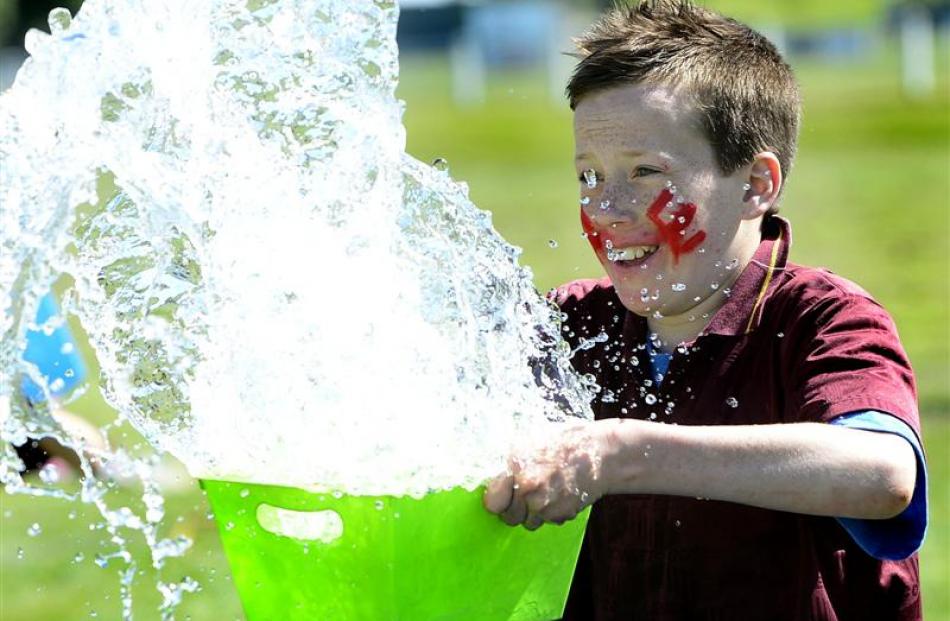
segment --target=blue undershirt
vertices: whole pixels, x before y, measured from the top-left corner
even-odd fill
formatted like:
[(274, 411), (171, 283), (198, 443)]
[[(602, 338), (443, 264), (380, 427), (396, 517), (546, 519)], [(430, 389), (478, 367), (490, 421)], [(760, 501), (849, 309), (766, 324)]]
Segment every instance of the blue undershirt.
[[(891, 414), (871, 410), (846, 413), (831, 420), (830, 424), (861, 430), (895, 434), (907, 440), (914, 450), (917, 461), (917, 473), (914, 492), (910, 504), (901, 514), (889, 519), (879, 520), (844, 518), (835, 518), (862, 549), (871, 556), (883, 560), (898, 560), (908, 557), (918, 550), (923, 542), (927, 526), (926, 464), (921, 444), (915, 432), (905, 423)], [(647, 350), (650, 355), (653, 378), (659, 386), (668, 370), (672, 354), (654, 350), (652, 342), (647, 340)]]

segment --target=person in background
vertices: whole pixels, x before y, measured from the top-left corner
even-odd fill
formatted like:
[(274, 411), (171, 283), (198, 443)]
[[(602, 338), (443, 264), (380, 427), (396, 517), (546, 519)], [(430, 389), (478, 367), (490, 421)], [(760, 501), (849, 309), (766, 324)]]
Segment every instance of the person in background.
[[(35, 365), (42, 376), (53, 401), (51, 413), (69, 437), (91, 450), (104, 448), (104, 440), (100, 431), (82, 417), (59, 406), (58, 401), (85, 383), (87, 371), (73, 336), (65, 320), (55, 327), (44, 325), (59, 316), (60, 310), (53, 293), (48, 293), (41, 299), (35, 321), (39, 329), (27, 331), (27, 345), (23, 355), (24, 360)], [(18, 455), (24, 463), (24, 473), (47, 468), (55, 471), (55, 478), (62, 479), (81, 474), (80, 460), (75, 451), (50, 436), (15, 447)], [(42, 387), (27, 375), (19, 387), (28, 404), (35, 405), (45, 402), (47, 397)]]

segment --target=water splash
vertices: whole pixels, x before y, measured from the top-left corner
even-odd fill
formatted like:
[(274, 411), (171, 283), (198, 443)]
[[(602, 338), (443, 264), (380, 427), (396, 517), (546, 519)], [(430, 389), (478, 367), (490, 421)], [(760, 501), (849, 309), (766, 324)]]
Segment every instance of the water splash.
[[(36, 368), (21, 359), (38, 300), (54, 279), (66, 283), (61, 316), (79, 318), (98, 359), (104, 396), (156, 449), (177, 455), (196, 476), (293, 485), (363, 494), (422, 494), (431, 489), (476, 485), (502, 468), (512, 444), (575, 416), (588, 417), (589, 385), (569, 368), (570, 348), (561, 340), (558, 313), (533, 288), (530, 271), (518, 265), (518, 252), (492, 229), (490, 215), (475, 208), (442, 166), (428, 166), (406, 155), (401, 103), (394, 96), (398, 72), (395, 38), (398, 7), (388, 0), (212, 0), (88, 0), (74, 20), (61, 9), (50, 15), (51, 34), (31, 30), (25, 42), (30, 57), (0, 101), (0, 334), (0, 476), (10, 492), (54, 495), (97, 505), (121, 560), (127, 545), (122, 528), (144, 533), (155, 567), (187, 548), (187, 542), (160, 539), (157, 528), (165, 512), (150, 469), (156, 464), (107, 447), (94, 455), (99, 462), (132, 472), (143, 482), (141, 514), (110, 506), (83, 443), (60, 427), (48, 405), (27, 402), (18, 390), (25, 376), (53, 395)], [(26, 485), (9, 445), (49, 436), (78, 451), (86, 476), (78, 493)], [(166, 617), (193, 584), (160, 584)], [(135, 567), (126, 559), (123, 599)]]

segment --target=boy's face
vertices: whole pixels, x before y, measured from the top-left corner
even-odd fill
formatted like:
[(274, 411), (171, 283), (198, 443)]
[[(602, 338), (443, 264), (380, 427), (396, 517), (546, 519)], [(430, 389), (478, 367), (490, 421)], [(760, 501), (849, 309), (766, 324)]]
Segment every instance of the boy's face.
[(576, 169), (580, 186), (582, 224), (589, 240), (625, 307), (639, 315), (658, 319), (682, 316), (708, 308), (712, 298), (721, 297), (759, 245), (759, 210), (750, 208), (748, 201), (751, 166), (726, 177), (720, 171), (712, 147), (704, 136), (692, 104), (684, 94), (664, 86), (640, 84), (616, 87), (585, 96), (576, 107), (574, 119)]

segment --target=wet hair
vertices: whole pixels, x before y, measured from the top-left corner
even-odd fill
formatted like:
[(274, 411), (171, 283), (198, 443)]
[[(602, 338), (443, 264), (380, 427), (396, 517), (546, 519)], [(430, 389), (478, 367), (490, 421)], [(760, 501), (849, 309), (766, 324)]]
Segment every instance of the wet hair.
[(619, 86), (642, 83), (661, 84), (683, 89), (694, 101), (704, 133), (712, 146), (721, 171), (727, 175), (752, 162), (757, 153), (766, 150), (776, 153), (786, 179), (795, 157), (801, 112), (800, 94), (793, 71), (770, 41), (744, 24), (694, 4), (689, 0), (642, 0), (631, 6), (620, 5), (607, 12), (575, 41), (579, 61), (565, 91), (572, 110), (588, 94)]

